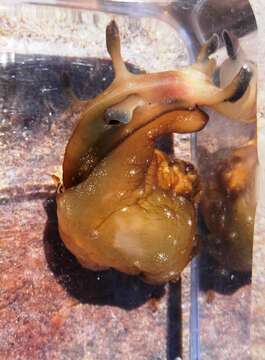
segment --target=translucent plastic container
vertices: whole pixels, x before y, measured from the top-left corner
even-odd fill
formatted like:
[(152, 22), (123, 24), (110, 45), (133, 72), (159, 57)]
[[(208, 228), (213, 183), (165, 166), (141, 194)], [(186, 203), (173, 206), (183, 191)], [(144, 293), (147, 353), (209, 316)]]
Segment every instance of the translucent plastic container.
[[(60, 173), (66, 144), (80, 115), (71, 109), (68, 94), (62, 81), (63, 74), (68, 74), (73, 91), (81, 99), (93, 98), (108, 86), (113, 78), (113, 67), (105, 46), (105, 29), (110, 20), (115, 19), (120, 29), (123, 58), (133, 72), (155, 72), (174, 69), (193, 63), (200, 47), (214, 32), (220, 35), (225, 28), (235, 34), (246, 53), (256, 62), (256, 22), (248, 0), (212, 1), (187, 0), (156, 2), (142, 1), (57, 1), (0, 1), (0, 151), (1, 155), (0, 194), (1, 231), (0, 240), (0, 357), (4, 359), (178, 359), (243, 359), (250, 359), (250, 307), (251, 271), (232, 271), (221, 266), (203, 249), (185, 269), (179, 282), (158, 286), (145, 284), (141, 279), (111, 270), (95, 272), (84, 269), (62, 243), (58, 233), (55, 198), (55, 187), (51, 175)], [(190, 161), (202, 172), (209, 166), (205, 153), (211, 154), (223, 148), (240, 147), (254, 134), (256, 125), (236, 122), (222, 118), (214, 112), (204, 109), (211, 115), (207, 127), (195, 135), (178, 135), (163, 137), (159, 147), (179, 158)], [(220, 61), (227, 56), (222, 43), (216, 57)], [(205, 223), (198, 226), (202, 239), (206, 239)]]

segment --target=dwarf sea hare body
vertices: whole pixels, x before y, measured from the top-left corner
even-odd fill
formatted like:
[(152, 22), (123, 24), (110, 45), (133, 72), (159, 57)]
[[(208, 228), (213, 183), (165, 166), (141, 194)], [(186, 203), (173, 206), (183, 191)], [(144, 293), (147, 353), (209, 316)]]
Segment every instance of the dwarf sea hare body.
[(200, 188), (198, 176), (192, 165), (184, 161), (172, 159), (155, 147), (156, 141), (161, 135), (175, 133), (189, 133), (201, 130), (207, 122), (208, 118), (206, 114), (196, 108), (197, 105), (210, 105), (224, 104), (242, 96), (242, 84), (246, 87), (250, 84), (251, 74), (248, 68), (242, 68), (234, 79), (224, 89), (213, 85), (212, 76), (216, 65), (214, 60), (209, 60), (208, 56), (217, 48), (216, 36), (209, 40), (202, 49), (195, 64), (187, 68), (160, 73), (134, 75), (128, 71), (121, 57), (119, 35), (117, 25), (112, 21), (106, 30), (107, 48), (112, 58), (116, 78), (109, 87), (92, 101), (80, 103), (82, 109), (79, 121), (66, 147), (63, 165), (63, 181), (57, 195), (57, 211), (60, 235), (67, 247), (77, 258), (82, 265), (91, 269), (106, 269), (111, 267), (130, 274), (140, 274), (147, 282), (158, 283), (176, 279), (191, 258), (195, 244), (196, 226), (195, 201)]

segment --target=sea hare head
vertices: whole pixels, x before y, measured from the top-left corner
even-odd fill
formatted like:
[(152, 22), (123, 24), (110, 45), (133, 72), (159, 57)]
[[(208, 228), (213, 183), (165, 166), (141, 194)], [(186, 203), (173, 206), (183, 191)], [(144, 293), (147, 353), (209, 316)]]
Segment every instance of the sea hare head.
[[(215, 33), (210, 40), (203, 45), (195, 63), (186, 67), (164, 72), (132, 74), (127, 68), (121, 56), (119, 31), (115, 21), (111, 21), (106, 30), (106, 38), (107, 48), (112, 60), (115, 76), (114, 80), (108, 88), (91, 101), (71, 101), (82, 108), (79, 121), (67, 145), (63, 165), (63, 181), (65, 188), (76, 185), (84, 179), (84, 169), (88, 175), (99, 159), (103, 157), (116, 144), (116, 140), (121, 141), (127, 134), (125, 132), (114, 139), (116, 132), (111, 130), (109, 125), (116, 124), (133, 124), (137, 127), (165, 113), (180, 109), (193, 109), (197, 106), (204, 105), (211, 107), (232, 119), (247, 121), (255, 121), (256, 109), (256, 69), (241, 56), (242, 52), (234, 38), (228, 32), (224, 33), (224, 40), (230, 57), (225, 67), (231, 76), (224, 83), (223, 68), (218, 69), (214, 58), (209, 58), (219, 46), (219, 38)], [(219, 69), (221, 86), (216, 86), (213, 80), (214, 76)], [(103, 147), (99, 146), (99, 141), (103, 142)], [(230, 71), (235, 68), (236, 63), (236, 71)], [(125, 130), (130, 132), (131, 128)], [(133, 117), (137, 118), (132, 122)]]

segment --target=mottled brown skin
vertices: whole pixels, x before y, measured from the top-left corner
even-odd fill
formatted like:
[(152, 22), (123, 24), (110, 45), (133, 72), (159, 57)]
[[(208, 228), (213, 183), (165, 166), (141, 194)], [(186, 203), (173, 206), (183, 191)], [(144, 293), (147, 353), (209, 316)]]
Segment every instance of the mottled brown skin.
[(208, 181), (204, 193), (202, 203), (202, 209), (206, 225), (209, 231), (209, 236), (207, 245), (210, 253), (227, 269), (239, 271), (251, 271), (252, 261), (252, 256), (253, 238), (256, 202), (255, 193), (255, 171), (257, 163), (257, 154), (255, 141), (251, 141), (247, 145), (232, 151), (230, 155), (217, 166), (217, 170)]
[[(116, 78), (107, 89), (93, 100), (88, 102), (75, 101), (82, 109), (79, 121), (66, 147), (63, 165), (63, 180), (57, 195), (57, 210), (60, 235), (66, 246), (77, 258), (82, 265), (91, 269), (105, 269), (111, 267), (130, 274), (140, 274), (146, 282), (159, 283), (177, 279), (191, 257), (194, 248), (196, 220), (194, 203), (199, 190), (198, 176), (191, 164), (178, 160), (173, 161), (155, 147), (155, 140), (164, 134), (179, 133), (189, 133), (201, 130), (207, 122), (207, 115), (196, 109), (196, 105), (213, 105), (222, 103), (237, 95), (243, 84), (249, 81), (243, 77), (249, 72), (243, 68), (232, 82), (222, 89), (214, 85), (211, 77), (216, 67), (215, 60), (209, 60), (208, 55), (214, 51), (211, 41), (203, 47), (195, 64), (187, 68), (159, 73), (134, 75), (128, 71), (121, 57), (119, 34), (115, 21), (108, 25), (106, 32), (108, 51), (112, 58)], [(118, 122), (120, 126), (113, 126)]]

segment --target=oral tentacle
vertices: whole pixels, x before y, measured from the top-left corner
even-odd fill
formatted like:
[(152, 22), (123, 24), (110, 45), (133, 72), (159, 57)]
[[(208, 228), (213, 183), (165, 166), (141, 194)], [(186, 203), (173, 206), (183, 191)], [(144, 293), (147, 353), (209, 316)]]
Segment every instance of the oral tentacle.
[(235, 102), (231, 102), (227, 101), (214, 105), (213, 104), (213, 109), (215, 109), (218, 113), (222, 114), (232, 120), (240, 121), (248, 123), (256, 122), (256, 107), (257, 91), (256, 82), (255, 78), (252, 78), (251, 82), (243, 96)]
[(214, 95), (213, 93), (210, 101), (205, 103), (205, 105), (213, 105), (226, 101), (234, 102), (238, 100), (243, 96), (247, 89), (250, 83), (253, 74), (251, 70), (248, 66), (242, 66), (239, 72), (229, 84), (224, 88), (219, 91), (216, 91)]
[(234, 101), (242, 96), (248, 87), (252, 77), (252, 72), (250, 68), (251, 67), (243, 66), (239, 72), (229, 84), (223, 88), (220, 88), (214, 85), (205, 74), (192, 69), (181, 71), (175, 81), (175, 86), (172, 86), (172, 93), (179, 94), (179, 96), (183, 96), (183, 99), (192, 104), (211, 106), (230, 100)]
[[(253, 73), (251, 69), (246, 65), (244, 65), (241, 69), (239, 73), (236, 77), (231, 84), (231, 85), (235, 85), (234, 86), (233, 94), (229, 97), (228, 96), (226, 100), (230, 102), (235, 102), (241, 98), (245, 93), (250, 84), (250, 82), (253, 76)], [(233, 88), (233, 86), (230, 87)]]

